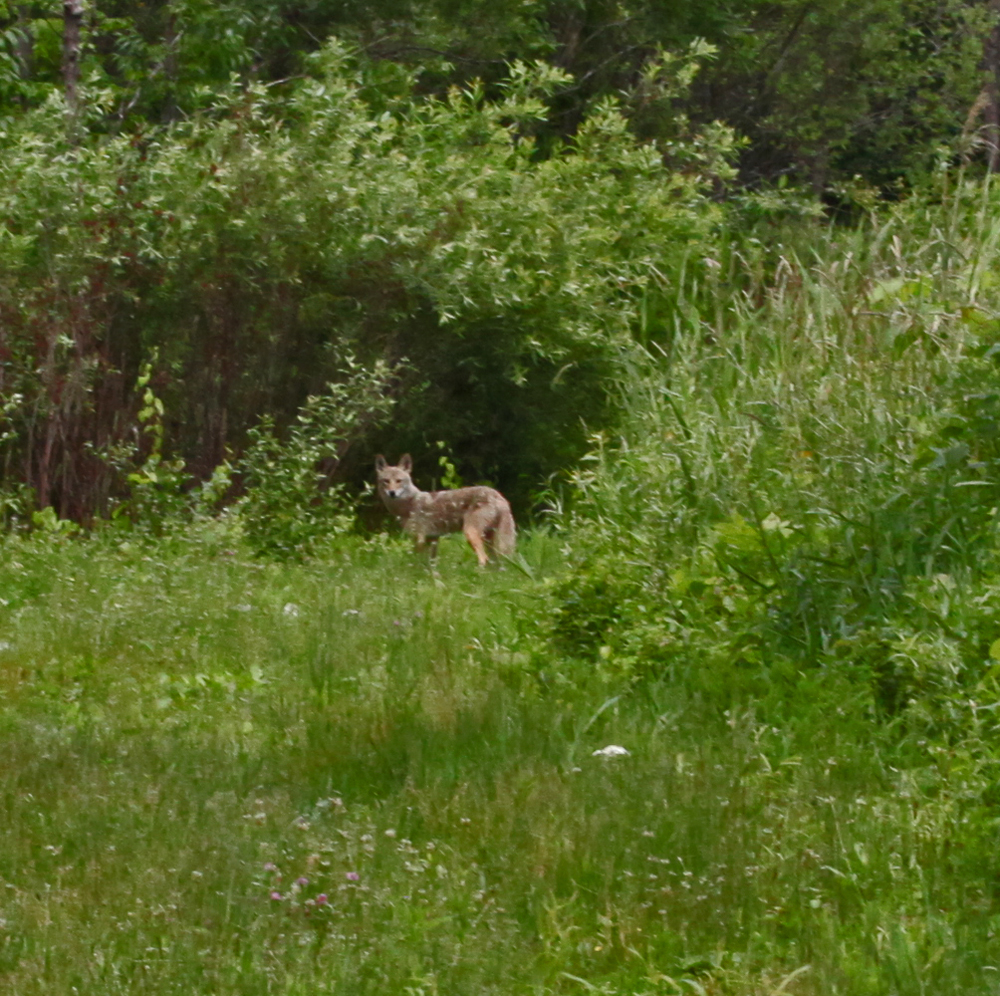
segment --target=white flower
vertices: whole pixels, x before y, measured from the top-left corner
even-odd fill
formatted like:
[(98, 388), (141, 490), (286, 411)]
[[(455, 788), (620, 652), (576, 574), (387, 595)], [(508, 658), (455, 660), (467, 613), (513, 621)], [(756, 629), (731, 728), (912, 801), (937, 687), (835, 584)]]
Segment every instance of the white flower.
[(625, 748), (621, 746), (612, 744), (592, 752), (592, 756), (607, 757), (630, 756), (630, 752)]
[(299, 616), (300, 610), (296, 604), (290, 602), (285, 604), (282, 611), (285, 616), (295, 618)]

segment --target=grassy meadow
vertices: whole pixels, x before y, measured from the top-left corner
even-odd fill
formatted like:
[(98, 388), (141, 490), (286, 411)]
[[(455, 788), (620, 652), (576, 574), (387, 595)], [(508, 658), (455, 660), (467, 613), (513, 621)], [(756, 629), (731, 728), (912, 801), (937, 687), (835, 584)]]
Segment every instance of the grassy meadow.
[[(530, 572), (477, 573), (457, 538), (445, 547), (437, 582), (401, 542), (358, 546), (332, 562), (307, 566), (260, 565), (203, 537), (126, 550), (91, 542), (8, 546), (4, 560), (2, 846), (3, 986), (8, 993), (399, 993), (991, 992), (983, 958), (1000, 958), (991, 928), (992, 894), (947, 843), (961, 812), (957, 786), (906, 767), (848, 688), (830, 712), (831, 689), (802, 694), (801, 713), (783, 728), (761, 721), (750, 702), (734, 710), (710, 710), (669, 682), (570, 681), (540, 664), (548, 576), (560, 565), (559, 543), (540, 532), (522, 544)], [(625, 746), (629, 757), (592, 756), (610, 743)]]
[(397, 534), (342, 538), (325, 555), (288, 563), (253, 557), (230, 520), (202, 518), (159, 537), (112, 527), (74, 538), (57, 524), (4, 541), (0, 565), (0, 989), (11, 994), (623, 994), (904, 995), (1000, 993), (997, 711), (1000, 706), (1000, 572), (996, 564), (997, 472), (997, 227), (988, 192), (766, 253), (748, 241), (690, 278), (672, 313), (689, 316), (624, 378), (621, 432), (596, 439), (551, 527), (522, 530), (519, 565), (480, 573), (460, 536), (445, 540), (436, 577)]

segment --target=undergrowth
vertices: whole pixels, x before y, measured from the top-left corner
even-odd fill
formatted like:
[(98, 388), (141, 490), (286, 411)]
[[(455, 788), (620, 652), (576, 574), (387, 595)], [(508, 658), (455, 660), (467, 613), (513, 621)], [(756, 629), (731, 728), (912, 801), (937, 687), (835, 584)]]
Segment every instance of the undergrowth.
[(962, 188), (848, 230), (738, 240), (678, 290), (676, 326), (648, 329), (647, 348), (622, 375), (622, 432), (598, 438), (548, 529), (522, 530), (518, 559), (501, 571), (476, 572), (460, 536), (445, 541), (435, 574), (397, 537), (341, 534), (318, 554), (285, 561), (264, 558), (236, 514), (198, 514), (159, 534), (123, 523), (82, 535), (51, 516), (29, 537), (8, 537), (0, 561), (0, 976), (10, 993), (137, 993), (854, 994), (996, 993), (1000, 987), (997, 747), (1000, 663), (996, 518), (1000, 505), (999, 270), (992, 192)]

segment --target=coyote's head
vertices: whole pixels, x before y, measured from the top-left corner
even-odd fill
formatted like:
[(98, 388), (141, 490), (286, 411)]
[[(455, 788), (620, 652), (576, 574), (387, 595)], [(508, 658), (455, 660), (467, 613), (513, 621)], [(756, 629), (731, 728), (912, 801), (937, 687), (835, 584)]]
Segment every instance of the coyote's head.
[(405, 454), (401, 457), (398, 465), (394, 466), (388, 465), (384, 457), (380, 453), (375, 460), (378, 488), (381, 498), (392, 500), (405, 499), (416, 494), (418, 489), (413, 485), (410, 475), (412, 468), (412, 461), (409, 454)]

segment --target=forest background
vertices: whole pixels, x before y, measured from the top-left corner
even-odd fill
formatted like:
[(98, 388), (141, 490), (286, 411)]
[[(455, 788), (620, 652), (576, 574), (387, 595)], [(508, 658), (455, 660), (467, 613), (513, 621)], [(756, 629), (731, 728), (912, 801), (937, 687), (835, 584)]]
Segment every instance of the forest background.
[[(847, 221), (880, 199), (898, 199), (929, 181), (943, 162), (994, 166), (998, 119), (996, 10), (989, 4), (960, 2), (593, 3), (347, 4), (173, 0), (163, 3), (5, 4), (0, 10), (0, 112), (3, 116), (0, 275), (0, 392), (5, 400), (1, 463), (8, 515), (52, 506), (59, 518), (108, 517), (128, 496), (129, 477), (150, 457), (182, 461), (194, 481), (242, 458), (266, 414), (283, 438), (306, 399), (345, 379), (348, 360), (380, 376), (394, 407), (390, 434), (370, 411), (324, 455), (324, 482), (363, 483), (373, 450), (413, 449), (419, 463), (435, 465), (443, 442), (470, 477), (502, 486), (522, 513), (550, 474), (573, 466), (586, 449), (586, 433), (614, 424), (608, 388), (623, 348), (672, 339), (684, 275), (713, 264), (723, 226), (746, 234), (770, 211), (771, 222), (816, 211)], [(163, 406), (157, 434), (148, 425), (148, 392)], [(237, 492), (254, 476), (241, 467)]]
[[(957, 0), (617, 3), (106, 3), (0, 4), (0, 834), (0, 987), (13, 993), (431, 993), (996, 994), (1000, 985), (1000, 561), (1000, 198), (998, 191), (1000, 5)], [(374, 453), (411, 451), (422, 486), (491, 482), (511, 497), (521, 528), (517, 554), (500, 571), (476, 572), (458, 536), (432, 572), (378, 516), (369, 484)]]

